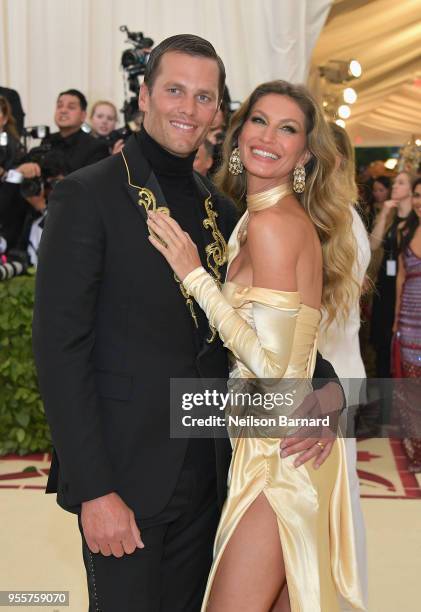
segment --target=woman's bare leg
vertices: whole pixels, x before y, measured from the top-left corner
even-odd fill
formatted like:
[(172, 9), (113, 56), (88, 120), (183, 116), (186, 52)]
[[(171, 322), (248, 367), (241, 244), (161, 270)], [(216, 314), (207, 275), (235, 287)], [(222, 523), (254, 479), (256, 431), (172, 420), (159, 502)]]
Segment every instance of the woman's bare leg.
[(238, 524), (225, 549), (217, 569), (206, 612), (269, 612), (285, 583), (285, 570), (277, 520), (276, 516), (264, 494), (262, 492), (248, 509)]

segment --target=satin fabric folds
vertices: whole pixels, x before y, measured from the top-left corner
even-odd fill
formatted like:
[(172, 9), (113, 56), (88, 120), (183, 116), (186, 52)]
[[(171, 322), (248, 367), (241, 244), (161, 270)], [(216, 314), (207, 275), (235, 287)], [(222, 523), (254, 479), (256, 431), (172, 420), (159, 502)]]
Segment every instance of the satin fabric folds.
[[(215, 540), (214, 559), (201, 611), (206, 611), (214, 577), (225, 548), (241, 518), (258, 495), (264, 494), (276, 515), (283, 552), (292, 612), (335, 612), (339, 610), (338, 592), (357, 610), (364, 610), (359, 585), (353, 534), (353, 524), (343, 439), (338, 439), (327, 461), (316, 471), (309, 462), (296, 469), (293, 465), (295, 457), (281, 458), (279, 450), (279, 429), (273, 437), (258, 437), (259, 432), (231, 430), (230, 435), (233, 451), (228, 483), (228, 493)], [(288, 379), (293, 379), (301, 399), (312, 390), (310, 381), (314, 368), (320, 312), (300, 303), (299, 293), (278, 291), (253, 287), (243, 287), (233, 282), (226, 282), (221, 291), (203, 268), (197, 268), (184, 279), (184, 286), (206, 313), (211, 323), (218, 331), (226, 347), (231, 351), (232, 361), (230, 380), (261, 378), (279, 379), (279, 384), (288, 385)], [(239, 252), (238, 234), (248, 216), (247, 210), (232, 234), (229, 246), (229, 262)], [(267, 416), (264, 408), (255, 407), (254, 413)], [(279, 407), (277, 414), (286, 414), (284, 407)]]

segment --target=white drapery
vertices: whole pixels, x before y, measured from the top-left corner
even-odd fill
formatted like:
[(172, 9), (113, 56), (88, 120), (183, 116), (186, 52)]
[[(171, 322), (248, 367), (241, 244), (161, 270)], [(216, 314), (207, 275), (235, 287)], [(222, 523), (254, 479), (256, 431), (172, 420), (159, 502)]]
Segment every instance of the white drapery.
[(112, 100), (120, 109), (123, 101), (123, 77), (119, 68), (122, 50), (126, 48), (125, 37), (117, 28), (125, 23), (131, 30), (140, 31), (157, 42), (173, 34), (187, 32), (203, 36), (212, 42), (226, 65), (227, 82), (233, 100), (243, 100), (258, 83), (276, 78), (282, 78), (296, 82), (305, 82), (312, 51), (326, 19), (333, 0), (178, 0), (174, 2), (170, 0), (0, 0), (0, 84), (19, 90), (26, 115), (26, 125), (45, 124), (51, 125), (57, 92), (73, 87), (84, 92), (92, 104), (98, 98)]
[(363, 146), (402, 145), (413, 134), (421, 138), (421, 0), (335, 0), (327, 23), (315, 47), (312, 62), (310, 86), (317, 90), (318, 67), (333, 59), (347, 60), (355, 58), (359, 60), (363, 69), (362, 77), (351, 84), (358, 93), (358, 99), (346, 124), (348, 132), (356, 145)]

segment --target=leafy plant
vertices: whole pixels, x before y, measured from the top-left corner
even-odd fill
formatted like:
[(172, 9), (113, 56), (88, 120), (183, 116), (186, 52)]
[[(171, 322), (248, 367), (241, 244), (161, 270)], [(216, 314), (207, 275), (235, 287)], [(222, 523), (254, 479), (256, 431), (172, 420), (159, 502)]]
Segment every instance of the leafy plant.
[(50, 451), (51, 445), (49, 430), (45, 417), (41, 398), (39, 393), (32, 351), (31, 333), (35, 278), (33, 270), (29, 275), (16, 277), (8, 281), (0, 282), (0, 455), (15, 453), (22, 455), (29, 453)]

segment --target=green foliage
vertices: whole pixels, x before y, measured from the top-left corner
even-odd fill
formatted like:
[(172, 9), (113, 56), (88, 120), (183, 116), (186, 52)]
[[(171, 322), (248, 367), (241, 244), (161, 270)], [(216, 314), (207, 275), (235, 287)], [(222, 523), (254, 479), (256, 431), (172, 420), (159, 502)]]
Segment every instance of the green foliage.
[(28, 453), (49, 451), (51, 447), (50, 435), (38, 389), (37, 380), (32, 352), (31, 332), (34, 297), (34, 272), (28, 276), (19, 276), (5, 282), (0, 282), (0, 455), (15, 453), (23, 455)]

